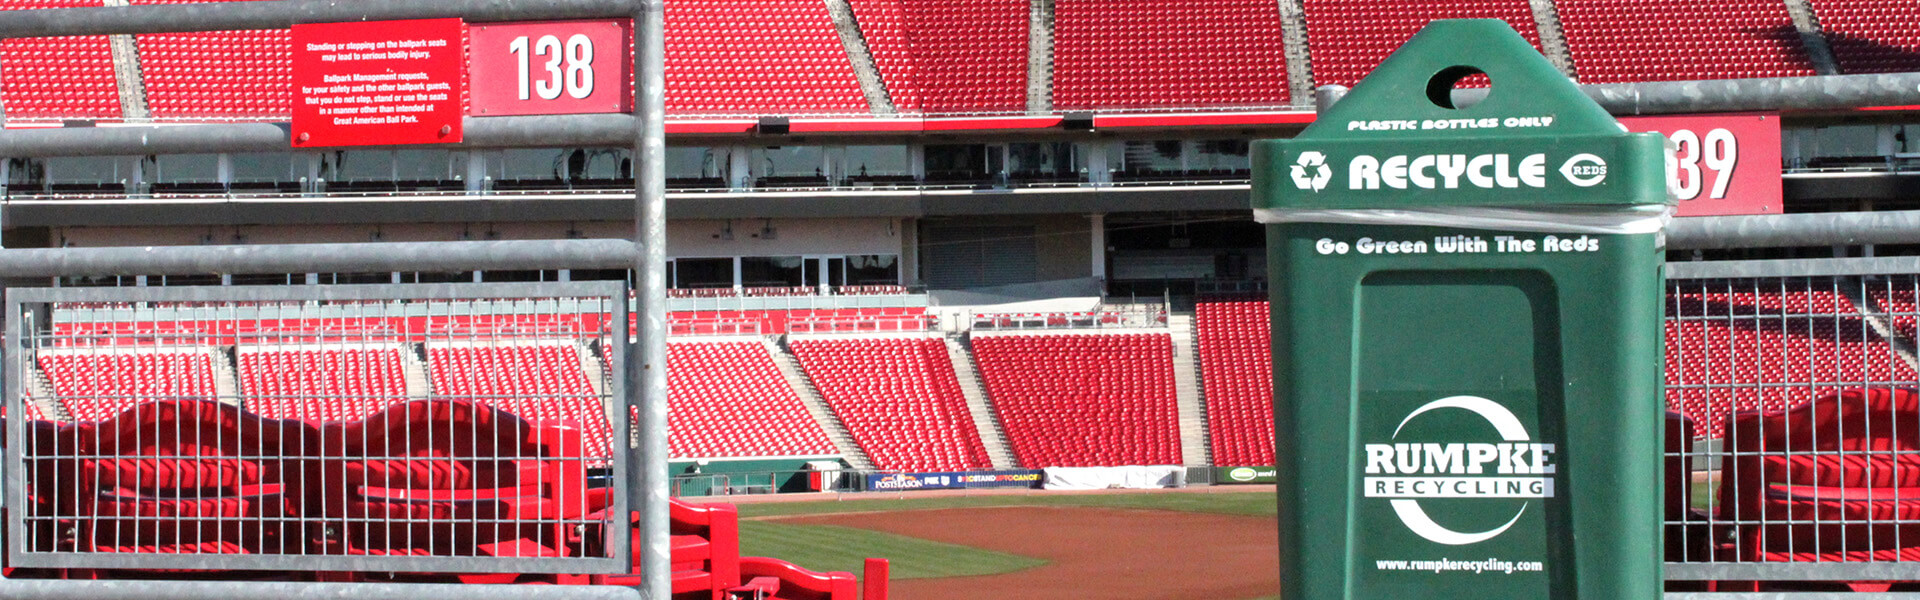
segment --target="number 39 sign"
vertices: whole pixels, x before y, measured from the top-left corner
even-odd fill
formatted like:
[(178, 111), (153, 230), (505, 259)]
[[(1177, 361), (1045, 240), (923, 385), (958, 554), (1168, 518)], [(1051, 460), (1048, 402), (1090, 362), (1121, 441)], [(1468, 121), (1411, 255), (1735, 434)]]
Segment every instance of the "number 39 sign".
[(1669, 191), (1678, 198), (1677, 216), (1776, 214), (1782, 212), (1780, 129), (1778, 116), (1773, 114), (1725, 114), (1648, 117), (1623, 117), (1619, 120), (1632, 131), (1661, 132), (1676, 146)]
[(630, 20), (598, 20), (476, 25), (470, 27), (469, 51), (472, 116), (491, 116), (602, 113), (631, 112), (631, 37)]

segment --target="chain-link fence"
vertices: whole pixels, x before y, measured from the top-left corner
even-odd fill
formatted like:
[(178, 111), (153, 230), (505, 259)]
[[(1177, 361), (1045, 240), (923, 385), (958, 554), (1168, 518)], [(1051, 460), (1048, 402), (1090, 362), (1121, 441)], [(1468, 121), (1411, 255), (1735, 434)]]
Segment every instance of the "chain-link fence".
[(1669, 579), (1728, 582), (1785, 580), (1846, 582), (1920, 579), (1920, 398), (1913, 390), (1920, 382), (1914, 350), (1920, 277), (1902, 275), (1671, 280), (1668, 287), (1666, 334), (1667, 419), (1666, 466), (1667, 571)]
[(626, 482), (628, 436), (622, 376), (625, 344), (606, 343), (626, 327), (626, 291), (619, 283), (165, 288), (15, 289), (8, 295), (7, 414), (30, 417), (9, 420), (7, 439), (10, 566), (48, 568), (520, 573), (625, 573), (632, 565), (625, 487), (591, 488), (588, 474)]

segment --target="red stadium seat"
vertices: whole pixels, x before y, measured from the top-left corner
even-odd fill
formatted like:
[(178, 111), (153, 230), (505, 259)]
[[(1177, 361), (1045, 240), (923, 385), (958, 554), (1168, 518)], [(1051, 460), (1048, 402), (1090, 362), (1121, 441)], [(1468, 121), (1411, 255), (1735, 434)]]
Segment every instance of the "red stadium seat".
[(1319, 85), (1353, 86), (1396, 49), (1432, 20), (1452, 18), (1497, 18), (1505, 21), (1537, 48), (1539, 43), (1537, 30), (1527, 0), (1416, 0), (1401, 2), (1383, 2), (1375, 0), (1306, 0), (1304, 6), (1315, 83)]
[(363, 418), (391, 403), (405, 399), (407, 394), (400, 346), (388, 345), (360, 348), (284, 348), (241, 346), (235, 351), (243, 403), (251, 412), (273, 418), (295, 418), (313, 421), (342, 421)]
[(582, 364), (581, 349), (571, 342), (546, 340), (507, 340), (492, 343), (452, 345), (429, 343), (426, 349), (434, 392), (444, 397), (472, 399), (532, 421), (566, 423), (578, 427), (585, 433), (589, 451), (595, 456), (607, 456), (611, 449), (611, 425), (607, 422), (605, 405), (594, 391)]
[[(113, 61), (106, 35), (43, 38), (13, 38), (0, 43), (0, 89), (4, 89), (6, 118), (11, 121), (82, 119), (116, 119), (122, 116), (114, 74)], [(0, 10), (10, 10), (102, 6), (98, 0), (14, 0), (0, 4)]]
[(56, 397), (75, 420), (89, 421), (106, 419), (139, 403), (159, 400), (210, 399), (216, 396), (212, 350), (207, 348), (149, 347), (124, 347), (115, 347), (51, 350), (36, 353), (36, 362), (46, 375)]
[(672, 456), (686, 458), (768, 456), (824, 456), (838, 453), (778, 370), (764, 346), (760, 342), (738, 341), (716, 342), (669, 341), (668, 354), (670, 444)]
[(1029, 4), (1022, 0), (849, 0), (892, 100), (901, 111), (934, 114), (1016, 112), (1025, 111)]
[(1261, 0), (1230, 0), (1198, 3), (1173, 0), (1132, 0), (1124, 3), (1101, 0), (1061, 0), (1055, 4), (1054, 61), (1054, 105), (1061, 109), (1226, 107), (1231, 106), (1285, 106), (1289, 99), (1278, 3)]
[(754, 3), (752, 11), (742, 11), (738, 3), (713, 0), (687, 0), (671, 3), (666, 10), (667, 111), (678, 114), (699, 115), (754, 114), (866, 113), (869, 108), (823, 3), (804, 0), (767, 0)]
[(1195, 327), (1199, 338), (1198, 357), (1200, 362), (1214, 464), (1225, 466), (1265, 466), (1275, 464), (1272, 395), (1271, 339), (1268, 302), (1261, 300), (1248, 299), (1203, 301), (1196, 304)]
[(1900, 0), (1812, 0), (1812, 4), (1826, 38), (1842, 73), (1852, 74), (1920, 71), (1920, 25), (1913, 20), (1915, 7), (1911, 3)]
[(1683, 284), (1668, 290), (1666, 325), (1666, 393), (1669, 407), (1694, 419), (1710, 436), (1722, 431), (1722, 420), (1733, 411), (1780, 411), (1808, 396), (1833, 392), (1852, 382), (1913, 381), (1920, 376), (1893, 352), (1887, 341), (1862, 322), (1852, 302), (1835, 290), (1819, 286), (1747, 291), (1724, 284)]
[(1017, 459), (1024, 467), (1147, 465), (1182, 464), (1173, 378), (1172, 341), (1168, 334), (976, 335), (971, 341), (988, 393), (993, 401)]
[(1579, 82), (1596, 83), (1804, 76), (1815, 74), (1784, 3), (1778, 0), (1733, 0), (1705, 3), (1682, 0), (1559, 0), (1556, 5)]
[(819, 391), (878, 468), (914, 471), (939, 471), (992, 468), (957, 381), (945, 344), (935, 337), (908, 338), (794, 339), (789, 344)]

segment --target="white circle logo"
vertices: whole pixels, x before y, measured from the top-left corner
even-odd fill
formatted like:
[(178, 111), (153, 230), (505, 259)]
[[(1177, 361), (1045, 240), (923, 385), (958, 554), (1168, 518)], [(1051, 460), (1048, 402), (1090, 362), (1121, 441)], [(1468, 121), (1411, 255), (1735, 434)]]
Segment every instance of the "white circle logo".
[(1591, 187), (1605, 181), (1608, 171), (1606, 162), (1598, 156), (1588, 153), (1582, 153), (1569, 158), (1558, 171), (1571, 183), (1580, 187)]
[(1534, 443), (1523, 424), (1504, 406), (1486, 398), (1461, 395), (1434, 400), (1409, 413), (1394, 430), (1395, 440), (1413, 418), (1439, 409), (1458, 409), (1470, 412), (1490, 424), (1502, 441), (1497, 443), (1410, 443), (1366, 444), (1367, 475), (1362, 484), (1365, 496), (1387, 498), (1396, 515), (1407, 528), (1424, 539), (1444, 545), (1466, 545), (1488, 540), (1507, 532), (1525, 513), (1531, 501), (1523, 501), (1515, 513), (1500, 526), (1480, 531), (1457, 531), (1435, 522), (1420, 504), (1421, 499), (1547, 498), (1552, 496), (1553, 444)]

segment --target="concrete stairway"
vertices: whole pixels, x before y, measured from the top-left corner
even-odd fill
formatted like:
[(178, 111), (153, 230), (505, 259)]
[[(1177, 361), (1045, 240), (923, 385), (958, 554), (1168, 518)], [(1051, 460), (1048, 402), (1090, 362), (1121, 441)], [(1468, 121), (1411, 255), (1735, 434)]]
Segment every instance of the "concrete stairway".
[(762, 340), (778, 369), (809, 412), (852, 468), (859, 470), (872, 470), (876, 468), (870, 457), (858, 445), (844, 424), (832, 410), (802, 369), (797, 359), (785, 345), (770, 337)]
[(209, 350), (213, 375), (213, 384), (216, 396), (219, 402), (236, 406), (240, 404), (240, 386), (236, 366), (236, 357), (231, 346)]
[(424, 349), (423, 345), (410, 343), (401, 345), (400, 352), (400, 358), (402, 365), (405, 390), (409, 399), (423, 399), (432, 395), (431, 381), (428, 371), (427, 363), (424, 357)]
[(1003, 428), (986, 392), (976, 363), (970, 350), (961, 338), (947, 335), (944, 339), (961, 390), (969, 408), (970, 413), (993, 467), (1000, 470), (1021, 468), (1011, 450)]
[(576, 342), (576, 349), (582, 371), (590, 383), (590, 388), (596, 395), (607, 397), (611, 381), (607, 376), (603, 361), (596, 355), (593, 343)]
[(1194, 316), (1187, 314), (1170, 314), (1168, 318), (1173, 348), (1173, 370), (1178, 408), (1178, 416), (1183, 462), (1187, 465), (1211, 465), (1212, 461), (1203, 388), (1200, 384), (1200, 373), (1197, 352), (1198, 343), (1193, 323)]
[(28, 397), (23, 401), (37, 404), (42, 414), (54, 419), (64, 421), (71, 420), (71, 415), (67, 413), (64, 406), (56, 399), (51, 382), (45, 374), (34, 361), (28, 361), (26, 366), (28, 373), (27, 377)]

